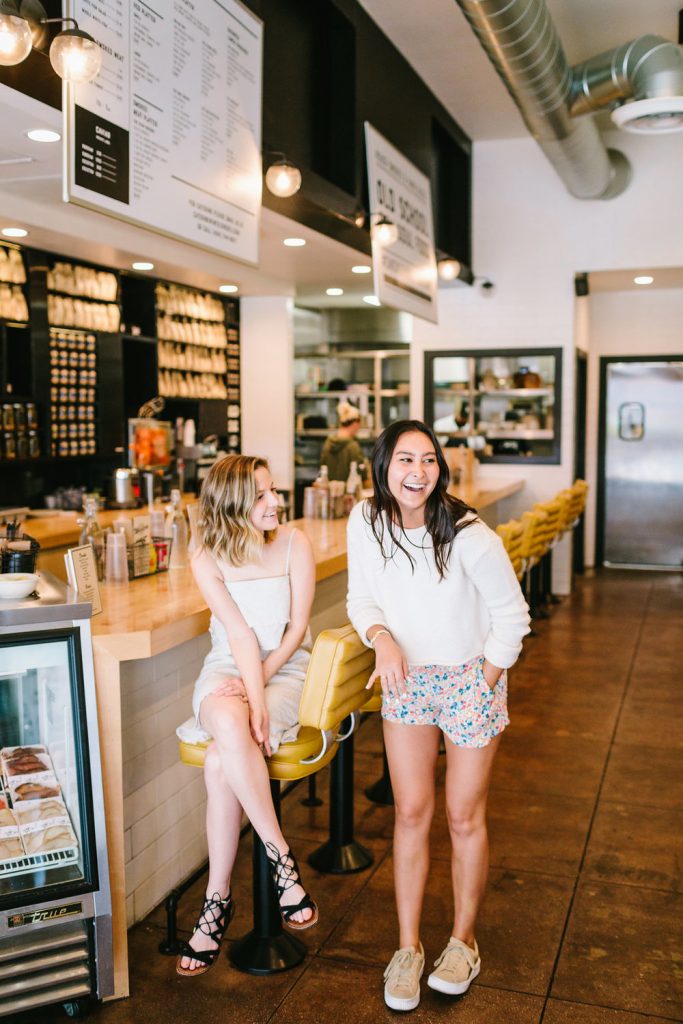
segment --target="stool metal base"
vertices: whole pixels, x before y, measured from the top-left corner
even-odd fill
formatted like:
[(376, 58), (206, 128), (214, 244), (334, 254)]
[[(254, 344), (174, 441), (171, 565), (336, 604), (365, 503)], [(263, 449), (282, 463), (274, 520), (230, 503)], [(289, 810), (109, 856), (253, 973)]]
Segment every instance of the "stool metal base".
[(307, 951), (303, 943), (290, 934), (283, 932), (279, 935), (271, 937), (258, 936), (253, 930), (232, 945), (229, 952), (229, 960), (238, 970), (255, 975), (266, 975), (291, 969), (303, 961)]
[(329, 840), (309, 856), (308, 862), (313, 868), (322, 873), (333, 874), (348, 874), (361, 871), (372, 865), (374, 858), (372, 854), (358, 842), (352, 841), (343, 845), (338, 845)]
[(378, 805), (385, 806), (393, 806), (394, 802), (393, 791), (390, 778), (388, 773), (383, 775), (374, 783), (365, 788), (364, 793), (368, 800)]

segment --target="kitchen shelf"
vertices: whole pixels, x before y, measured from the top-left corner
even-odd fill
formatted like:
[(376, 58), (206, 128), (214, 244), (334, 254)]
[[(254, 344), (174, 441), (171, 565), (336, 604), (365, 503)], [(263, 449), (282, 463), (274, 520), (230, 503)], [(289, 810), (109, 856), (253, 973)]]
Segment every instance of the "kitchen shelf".
[[(467, 443), (474, 437), (484, 440), (485, 447), (480, 457), (483, 462), (514, 463), (523, 458), (524, 462), (558, 463), (560, 458), (561, 386), (561, 349), (444, 350), (425, 352), (425, 418), (432, 426), (443, 444)], [(513, 386), (523, 381), (525, 374), (536, 386), (528, 387)]]

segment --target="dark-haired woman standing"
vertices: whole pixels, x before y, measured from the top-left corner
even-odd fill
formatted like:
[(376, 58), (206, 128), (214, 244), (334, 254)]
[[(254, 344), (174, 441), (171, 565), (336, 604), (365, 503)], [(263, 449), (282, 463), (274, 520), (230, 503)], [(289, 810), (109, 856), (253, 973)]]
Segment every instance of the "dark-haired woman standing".
[(394, 876), (400, 933), (399, 947), (385, 971), (385, 1003), (394, 1010), (409, 1010), (418, 1006), (425, 958), (419, 932), (424, 891), (429, 867), (429, 832), (435, 804), (435, 771), (440, 735), (444, 734), (447, 758), (446, 807), (451, 838), (454, 917), (452, 932), (427, 981), (431, 988), (453, 996), (465, 992), (481, 967), (474, 927), (488, 872), (488, 845), (485, 814), (491, 769), (502, 731), (508, 723), (506, 671), (516, 660), (529, 627), (528, 610), (502, 542), (467, 505), (447, 494), (449, 470), (432, 430), (417, 420), (395, 421), (377, 440), (372, 463), (374, 497), (353, 509), (348, 528), (348, 615), (362, 639), (376, 651), (376, 664), (369, 686), (379, 677), (383, 692), (383, 731), (395, 799)]

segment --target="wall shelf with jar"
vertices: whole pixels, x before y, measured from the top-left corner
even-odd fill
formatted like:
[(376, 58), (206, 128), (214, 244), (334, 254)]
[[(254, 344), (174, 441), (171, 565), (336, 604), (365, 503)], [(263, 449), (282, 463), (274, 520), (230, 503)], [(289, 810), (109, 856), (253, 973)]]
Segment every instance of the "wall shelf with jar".
[(513, 462), (560, 463), (561, 374), (562, 350), (558, 348), (542, 349), (449, 350), (425, 352), (425, 420), (432, 425), (442, 445), (449, 446), (466, 444), (479, 450), (481, 462)]
[(57, 457), (89, 456), (97, 454), (97, 387), (98, 379), (97, 356), (97, 340), (94, 334), (82, 331), (51, 327), (49, 334), (50, 376), (50, 455)]

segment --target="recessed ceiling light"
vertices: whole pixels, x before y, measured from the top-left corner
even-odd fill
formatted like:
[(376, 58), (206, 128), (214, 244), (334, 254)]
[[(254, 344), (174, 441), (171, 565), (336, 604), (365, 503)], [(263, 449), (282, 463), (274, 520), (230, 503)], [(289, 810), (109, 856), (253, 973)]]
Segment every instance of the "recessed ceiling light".
[(226, 294), (233, 293), (237, 292), (239, 289), (237, 285), (233, 284), (223, 284), (219, 286), (219, 291)]
[(301, 247), (306, 245), (306, 240), (302, 238), (296, 237), (284, 238), (283, 244), (288, 247)]
[(647, 275), (639, 275), (633, 278), (634, 284), (641, 285), (648, 285), (652, 284), (654, 280), (653, 276)]
[(371, 266), (365, 265), (356, 265), (351, 268), (354, 274), (366, 274), (371, 273), (372, 269)]
[(332, 287), (325, 290), (328, 296), (340, 296), (344, 294), (344, 289), (336, 287)]
[(27, 137), (34, 142), (45, 143), (54, 143), (61, 140), (61, 134), (56, 131), (48, 129), (33, 129), (26, 132)]
[(363, 297), (363, 301), (368, 304), (372, 306), (381, 306), (381, 303), (377, 296), (373, 294), (374, 295), (367, 295)]
[(18, 227), (7, 227), (2, 229), (2, 235), (9, 238), (22, 238), (27, 236), (28, 232), (26, 229)]
[(154, 269), (154, 265), (152, 262), (144, 261), (136, 261), (131, 264), (132, 269), (140, 271), (148, 271)]

